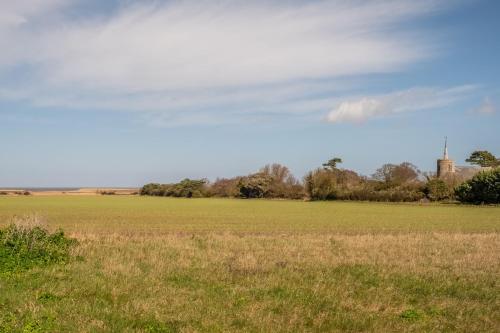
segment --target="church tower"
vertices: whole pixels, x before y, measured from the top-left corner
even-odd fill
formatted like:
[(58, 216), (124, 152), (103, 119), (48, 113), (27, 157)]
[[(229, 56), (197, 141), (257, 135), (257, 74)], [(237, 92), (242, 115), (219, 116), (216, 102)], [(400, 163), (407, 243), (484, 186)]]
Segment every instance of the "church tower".
[(449, 159), (447, 147), (447, 138), (446, 136), (445, 141), (443, 159), (438, 159), (437, 162), (437, 176), (438, 178), (442, 178), (446, 176), (447, 175), (456, 173), (455, 172), (455, 166), (454, 161)]

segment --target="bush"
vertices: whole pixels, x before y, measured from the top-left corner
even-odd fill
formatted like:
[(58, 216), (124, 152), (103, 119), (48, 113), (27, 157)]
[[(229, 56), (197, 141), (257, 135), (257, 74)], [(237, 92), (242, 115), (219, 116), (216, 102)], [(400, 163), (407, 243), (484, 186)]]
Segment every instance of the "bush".
[(140, 190), (140, 195), (159, 195), (160, 191), (161, 185), (157, 183), (151, 183), (144, 185)]
[(116, 195), (116, 192), (114, 191), (101, 191), (100, 194), (103, 195)]
[(329, 170), (319, 169), (311, 172), (305, 177), (305, 189), (308, 196), (311, 200), (332, 200), (337, 199), (338, 193), (336, 178), (333, 172)]
[(197, 180), (183, 179), (180, 183), (174, 184), (171, 188), (170, 192), (172, 196), (176, 197), (197, 198), (206, 196), (207, 191), (206, 190), (206, 186), (207, 180), (203, 179), (201, 180)]
[(492, 170), (480, 172), (471, 179), (467, 181), (455, 188), (455, 194), (458, 200), (465, 203), (480, 204), (500, 204), (500, 167)]
[(392, 187), (380, 189), (378, 184), (373, 184), (372, 181), (368, 181), (358, 187), (347, 191), (342, 192), (338, 195), (338, 199), (343, 200), (369, 201), (384, 202), (414, 202), (423, 199), (425, 195), (419, 186), (404, 186)]
[(261, 198), (268, 197), (270, 189), (270, 186), (272, 182), (272, 178), (268, 175), (261, 173), (257, 173), (246, 177), (241, 177), (237, 185), (240, 197), (245, 198)]
[(351, 170), (337, 169), (330, 170), (318, 169), (309, 173), (305, 178), (306, 193), (311, 200), (347, 200), (370, 201), (393, 202), (412, 202), (422, 200), (425, 196), (421, 183), (414, 179), (412, 179), (404, 184), (394, 185), (401, 182), (388, 182), (384, 180), (371, 180), (361, 177)]
[(207, 185), (206, 187), (207, 182), (205, 179), (197, 180), (184, 179), (181, 182), (172, 184), (165, 184), (151, 183), (143, 186), (140, 191), (140, 195), (162, 196), (181, 197), (190, 198), (203, 197), (208, 195)]
[(235, 178), (229, 178), (231, 179), (223, 178), (218, 178), (215, 182), (211, 184), (209, 191), (211, 196), (222, 197), (235, 197), (239, 196), (240, 192), (238, 186), (239, 180), (240, 182), (241, 177), (237, 177)]
[(316, 169), (305, 176), (305, 190), (308, 197), (312, 200), (333, 200), (337, 199), (344, 200), (350, 200), (349, 195), (363, 183), (363, 179), (358, 174), (353, 171), (344, 169)]
[(304, 189), (302, 185), (291, 173), (287, 167), (279, 164), (271, 164), (265, 166), (258, 172), (245, 177), (241, 177), (237, 178), (237, 183), (236, 187), (238, 191), (238, 196), (244, 198), (270, 198), (293, 199), (300, 199), (304, 197)]
[(76, 243), (76, 241), (65, 236), (62, 230), (51, 233), (40, 225), (36, 225), (33, 221), (37, 222), (37, 217), (28, 217), (19, 219), (5, 229), (0, 230), (0, 273), (20, 271), (29, 269), (36, 266), (45, 266), (57, 263), (66, 263), (70, 257), (69, 253), (70, 247)]
[(427, 198), (432, 201), (439, 201), (449, 199), (452, 197), (452, 192), (450, 188), (447, 183), (443, 180), (438, 178), (432, 178), (434, 179), (429, 179), (424, 188), (424, 192)]

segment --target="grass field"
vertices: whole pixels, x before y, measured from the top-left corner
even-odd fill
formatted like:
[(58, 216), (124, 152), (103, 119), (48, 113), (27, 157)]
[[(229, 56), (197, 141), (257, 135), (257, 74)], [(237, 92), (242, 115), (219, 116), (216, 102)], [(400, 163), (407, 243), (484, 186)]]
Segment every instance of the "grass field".
[(0, 331), (41, 332), (267, 332), (499, 332), (500, 326), (500, 207), (474, 207), (450, 205), (434, 205), (230, 200), (218, 199), (176, 199), (122, 196), (67, 197), (63, 196), (41, 197), (0, 197), (0, 226), (6, 226), (13, 215), (36, 213), (47, 220), (51, 228), (61, 228), (79, 241), (68, 264), (37, 268), (21, 273), (0, 275)]

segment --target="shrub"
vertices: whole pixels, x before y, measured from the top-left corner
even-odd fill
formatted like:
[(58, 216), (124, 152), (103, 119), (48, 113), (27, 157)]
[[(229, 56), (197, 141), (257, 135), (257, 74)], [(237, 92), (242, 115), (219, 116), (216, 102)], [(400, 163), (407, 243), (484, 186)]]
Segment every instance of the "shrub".
[(184, 179), (179, 183), (173, 185), (170, 189), (170, 194), (175, 197), (197, 198), (206, 196), (206, 186), (207, 180), (203, 179), (197, 180)]
[(144, 185), (140, 190), (140, 195), (159, 195), (160, 191), (161, 185), (157, 183), (151, 183)]
[(116, 195), (116, 192), (114, 191), (101, 191), (100, 194), (103, 195)]
[(207, 185), (207, 180), (204, 179), (198, 180), (185, 179), (180, 182), (172, 184), (165, 184), (151, 183), (143, 186), (140, 191), (141, 195), (163, 196), (182, 197), (190, 198), (193, 197), (203, 197), (208, 195)]
[(455, 194), (458, 200), (465, 203), (482, 204), (500, 204), (500, 167), (492, 170), (480, 172), (471, 179), (463, 183), (455, 188)]
[(359, 187), (363, 180), (358, 174), (351, 170), (339, 169), (316, 169), (305, 176), (305, 191), (308, 197), (312, 200), (333, 200), (338, 199), (345, 200), (349, 200), (349, 194), (355, 189)]
[(429, 179), (425, 186), (424, 191), (427, 198), (432, 201), (439, 201), (449, 199), (452, 197), (452, 192), (450, 188), (447, 183), (443, 180), (438, 178)]
[(65, 236), (62, 230), (51, 233), (44, 228), (39, 222), (38, 218), (29, 216), (24, 218), (16, 220), (13, 224), (9, 225), (6, 229), (0, 230), (0, 273), (20, 271), (29, 269), (36, 266), (45, 266), (57, 263), (64, 263), (68, 261), (70, 247), (77, 242)]
[(261, 168), (259, 172), (242, 177), (243, 176), (227, 179), (228, 178), (217, 179), (214, 183), (210, 185), (209, 191), (210, 195), (221, 197), (259, 198), (271, 198), (302, 199), (304, 196), (304, 190), (302, 185), (291, 173), (287, 167), (279, 164), (269, 164)]
[(319, 169), (311, 172), (305, 177), (305, 189), (308, 196), (311, 200), (332, 200), (337, 199), (338, 192), (336, 179), (333, 172), (329, 170)]
[(392, 187), (380, 189), (377, 184), (373, 184), (372, 181), (368, 181), (358, 187), (348, 191), (341, 192), (337, 199), (344, 200), (371, 201), (384, 202), (414, 202), (423, 199), (425, 195), (419, 186), (404, 186)]
[(371, 201), (394, 202), (412, 202), (422, 200), (425, 196), (422, 186), (422, 183), (413, 178), (403, 184), (393, 181), (388, 182), (384, 179), (380, 180), (371, 180), (361, 177), (351, 170), (337, 169), (330, 170), (318, 169), (306, 175), (305, 180), (306, 193), (311, 200), (348, 200)]
[(239, 191), (238, 184), (241, 177), (234, 178), (218, 178), (215, 182), (211, 184), (209, 191), (211, 196), (222, 197), (235, 197), (239, 196)]
[(270, 190), (270, 186), (272, 182), (272, 178), (270, 176), (263, 173), (256, 173), (249, 176), (240, 178), (237, 186), (239, 190), (239, 195), (243, 198), (263, 198), (268, 196)]

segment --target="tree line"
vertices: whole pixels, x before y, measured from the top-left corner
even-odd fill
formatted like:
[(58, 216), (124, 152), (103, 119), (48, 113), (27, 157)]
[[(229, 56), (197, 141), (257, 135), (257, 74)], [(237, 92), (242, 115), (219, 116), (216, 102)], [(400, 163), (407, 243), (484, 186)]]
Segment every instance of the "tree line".
[(468, 180), (452, 175), (439, 179), (435, 175), (423, 173), (414, 165), (408, 162), (397, 164), (385, 164), (369, 177), (360, 175), (354, 171), (338, 167), (342, 162), (342, 158), (334, 157), (315, 170), (308, 172), (302, 181), (295, 178), (287, 167), (279, 164), (266, 165), (257, 172), (248, 175), (231, 178), (219, 178), (213, 182), (203, 179), (198, 180), (184, 179), (178, 183), (166, 184), (153, 183), (145, 185), (141, 188), (140, 194), (145, 195), (196, 198), (207, 197), (256, 198), (281, 199), (334, 200), (348, 200), (394, 202), (436, 201), (457, 200), (463, 202), (478, 204), (485, 203), (500, 203), (500, 160), (487, 151), (474, 151), (466, 161), (489, 169), (480, 172)]

